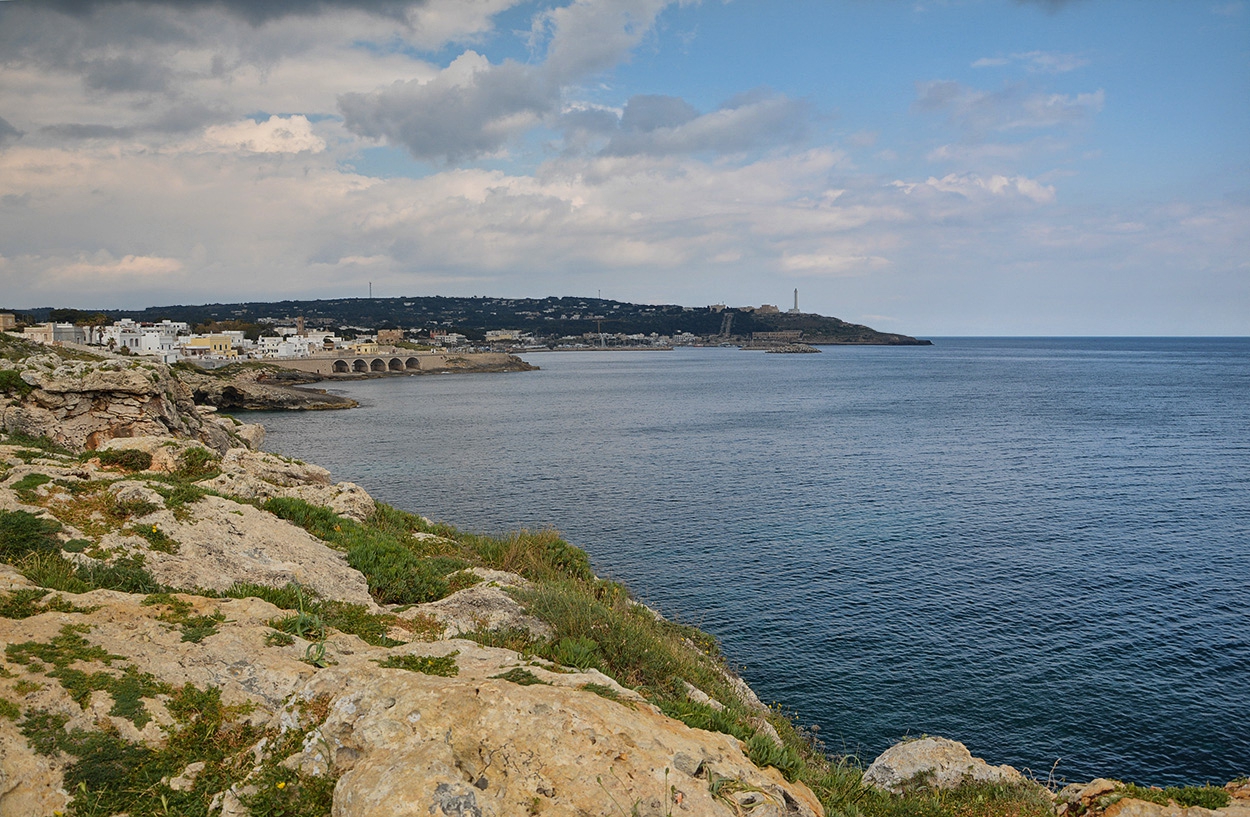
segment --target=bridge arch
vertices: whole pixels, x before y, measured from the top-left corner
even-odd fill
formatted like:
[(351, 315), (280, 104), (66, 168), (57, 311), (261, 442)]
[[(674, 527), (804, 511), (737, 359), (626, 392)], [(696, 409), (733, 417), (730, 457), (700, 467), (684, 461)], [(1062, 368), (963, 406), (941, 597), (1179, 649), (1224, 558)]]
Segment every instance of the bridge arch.
[(394, 371), (401, 371), (405, 368), (402, 360), (398, 358), (393, 358), (389, 360), (388, 365), (389, 370)]
[(353, 371), (358, 372), (369, 372), (369, 365), (362, 359), (355, 359), (352, 364)]
[(371, 361), (370, 366), (371, 370), (377, 372), (383, 372), (387, 370), (386, 362), (380, 358), (376, 358)]
[(409, 357), (406, 362), (406, 368), (411, 369), (419, 369), (419, 362), (418, 358), (414, 357)]
[(345, 373), (350, 371), (350, 366), (346, 360), (336, 360), (333, 364), (333, 371), (337, 373)]

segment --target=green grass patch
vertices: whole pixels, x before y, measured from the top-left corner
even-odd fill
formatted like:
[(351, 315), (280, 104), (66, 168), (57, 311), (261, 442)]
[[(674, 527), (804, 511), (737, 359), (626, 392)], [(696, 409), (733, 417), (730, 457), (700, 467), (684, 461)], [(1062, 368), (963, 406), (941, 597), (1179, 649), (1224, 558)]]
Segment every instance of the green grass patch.
[(1156, 789), (1130, 783), (1115, 793), (1161, 805), (1173, 802), (1182, 807), (1200, 807), (1213, 810), (1227, 806), (1232, 798), (1223, 787), (1207, 786), (1173, 786)]
[(196, 481), (210, 478), (219, 472), (217, 468), (218, 458), (211, 450), (202, 447), (195, 446), (187, 448), (180, 456), (174, 475), (180, 479), (191, 481)]
[(446, 596), (449, 588), (444, 574), (463, 566), (463, 562), (442, 563), (422, 558), (399, 537), (384, 527), (366, 526), (340, 516), (327, 509), (292, 498), (273, 498), (264, 504), (264, 509), (298, 525), (337, 548), (347, 553), (349, 565), (366, 576), (371, 594), (381, 603), (411, 604), (433, 601)]
[(169, 608), (158, 615), (158, 620), (177, 626), (182, 630), (182, 642), (199, 643), (205, 638), (218, 632), (218, 626), (226, 620), (224, 612), (216, 611), (208, 615), (191, 615), (192, 607), (191, 603), (167, 593), (162, 592), (148, 595), (141, 604), (148, 606), (163, 606)]
[(0, 596), (0, 618), (22, 619), (48, 612), (85, 613), (93, 612), (99, 607), (79, 607), (59, 596), (54, 596), (46, 603), (41, 600), (48, 595), (48, 590), (41, 588), (22, 588)]
[(11, 486), (23, 502), (30, 504), (37, 502), (38, 498), (36, 492), (37, 488), (53, 481), (53, 477), (40, 473), (31, 473), (20, 479)]
[(30, 553), (14, 565), (28, 579), (41, 587), (76, 594), (84, 593), (97, 589), (106, 589), (139, 594), (159, 592), (164, 589), (145, 568), (143, 555), (120, 557), (110, 562), (92, 560), (83, 564), (71, 562), (59, 553)]
[(165, 501), (165, 507), (174, 514), (175, 518), (181, 521), (189, 517), (188, 507), (194, 504), (207, 495), (208, 491), (193, 484), (182, 482), (174, 482), (166, 485), (157, 484), (151, 485)]
[(382, 668), (395, 668), (424, 674), (448, 677), (458, 676), (459, 669), (455, 657), (460, 653), (456, 651), (444, 656), (393, 655), (381, 660), (376, 661)]
[(9, 432), (4, 435), (4, 442), (9, 445), (20, 446), (30, 449), (36, 449), (44, 454), (65, 457), (74, 457), (74, 452), (45, 436), (34, 436), (16, 432)]
[[(251, 759), (244, 750), (262, 737), (261, 731), (240, 721), (251, 706), (228, 707), (221, 704), (220, 691), (187, 686), (171, 691), (167, 707), (174, 721), (162, 746), (152, 747), (127, 741), (112, 729), (66, 731), (67, 717), (45, 711), (30, 712), (19, 726), (31, 746), (42, 755), (68, 757), (64, 773), (65, 788), (73, 797), (65, 814), (77, 817), (125, 813), (135, 817), (207, 817), (214, 796), (247, 776), (251, 769)], [(205, 765), (187, 788), (176, 792), (167, 783), (196, 761)]]
[(581, 686), (580, 689), (597, 695), (604, 698), (631, 708), (635, 708), (635, 702), (622, 698), (619, 694), (613, 687), (594, 683), (588, 683)]
[(152, 464), (152, 457), (150, 453), (136, 449), (111, 449), (95, 452), (95, 455), (103, 466), (115, 467), (128, 472), (138, 472), (150, 469)]
[(541, 680), (529, 670), (521, 667), (517, 667), (495, 676), (491, 676), (492, 679), (498, 679), (524, 686), (533, 685), (550, 685), (546, 682)]
[(4, 698), (0, 698), (0, 718), (8, 719), (16, 722), (21, 716), (21, 710), (18, 705)]
[(117, 655), (87, 641), (83, 636), (91, 628), (84, 625), (64, 625), (58, 636), (45, 643), (31, 641), (7, 646), (5, 652), (8, 659), (33, 671), (45, 671), (46, 675), (57, 679), (73, 700), (85, 709), (90, 702), (92, 691), (106, 691), (115, 701), (108, 714), (129, 719), (140, 729), (151, 719), (141, 699), (169, 692), (170, 688), (149, 674), (141, 672), (131, 665), (123, 668), (120, 675), (104, 671), (87, 672), (72, 665), (98, 663), (110, 668), (114, 661), (124, 660), (124, 656)]
[(156, 524), (135, 526), (124, 530), (123, 532), (141, 537), (147, 541), (151, 550), (169, 554), (177, 554), (179, 547), (178, 542), (159, 529)]
[(20, 398), (26, 396), (36, 388), (22, 379), (19, 372), (13, 369), (0, 369), (0, 393), (5, 393), (15, 395)]
[(10, 563), (14, 563), (32, 553), (56, 553), (59, 549), (59, 542), (55, 534), (61, 530), (60, 523), (23, 511), (0, 511), (0, 560)]

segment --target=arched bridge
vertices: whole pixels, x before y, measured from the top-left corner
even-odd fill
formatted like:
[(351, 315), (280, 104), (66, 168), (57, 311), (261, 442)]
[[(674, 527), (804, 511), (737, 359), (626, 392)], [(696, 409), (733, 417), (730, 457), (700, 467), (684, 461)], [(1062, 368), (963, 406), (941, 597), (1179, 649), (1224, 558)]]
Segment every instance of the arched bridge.
[(373, 354), (353, 354), (349, 352), (323, 353), (304, 358), (288, 359), (266, 359), (272, 364), (286, 368), (315, 373), (325, 377), (369, 375), (431, 373), (445, 371), (502, 371), (523, 370), (529, 367), (518, 359), (504, 353), (490, 352), (413, 352), (395, 349)]
[(333, 373), (403, 372), (410, 370), (418, 370), (422, 369), (420, 359), (414, 356), (407, 357), (393, 356), (359, 356), (352, 358), (340, 358), (333, 361), (332, 368)]

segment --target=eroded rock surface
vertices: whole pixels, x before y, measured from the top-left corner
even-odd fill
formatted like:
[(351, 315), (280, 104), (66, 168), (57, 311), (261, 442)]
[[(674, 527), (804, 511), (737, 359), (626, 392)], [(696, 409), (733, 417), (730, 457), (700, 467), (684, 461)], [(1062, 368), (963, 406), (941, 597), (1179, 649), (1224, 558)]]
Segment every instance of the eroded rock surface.
[(863, 783), (898, 795), (909, 787), (939, 789), (951, 789), (969, 781), (1006, 783), (1010, 784), (1023, 782), (1024, 778), (1015, 768), (1005, 765), (993, 766), (978, 758), (974, 758), (963, 743), (940, 737), (926, 737), (920, 739), (898, 743), (877, 757), (864, 774)]
[(160, 436), (198, 439), (218, 452), (224, 451), (232, 445), (229, 431), (216, 422), (204, 422), (194, 404), (191, 391), (162, 364), (144, 361), (102, 360), (98, 361), (69, 360), (50, 353), (31, 356), (21, 362), (20, 377), (33, 388), (28, 394), (0, 408), (0, 423), (6, 431), (47, 438), (74, 451), (93, 450), (112, 439), (120, 437)]

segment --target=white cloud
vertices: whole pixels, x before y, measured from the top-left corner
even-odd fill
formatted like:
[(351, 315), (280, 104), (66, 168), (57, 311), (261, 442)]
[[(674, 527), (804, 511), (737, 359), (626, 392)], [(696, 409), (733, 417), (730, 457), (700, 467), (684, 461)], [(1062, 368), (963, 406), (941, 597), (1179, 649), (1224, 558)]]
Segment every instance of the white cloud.
[(1077, 54), (1036, 50), (1027, 52), (1014, 53), (1006, 57), (987, 57), (978, 59), (970, 65), (975, 68), (1001, 67), (1014, 64), (1022, 64), (1028, 73), (1051, 74), (1066, 73), (1088, 65), (1090, 60)]
[(301, 114), (287, 117), (272, 116), (263, 122), (245, 120), (228, 125), (210, 127), (205, 131), (204, 141), (211, 149), (252, 153), (299, 153), (304, 152), (319, 153), (326, 149), (325, 141), (313, 133), (312, 126), (308, 119)]
[(920, 194), (933, 191), (958, 195), (966, 199), (979, 199), (987, 196), (998, 197), (1020, 196), (1039, 204), (1054, 203), (1056, 194), (1054, 187), (1023, 176), (1006, 176), (998, 174), (985, 177), (975, 174), (949, 174), (941, 178), (929, 177), (924, 183), (913, 183), (894, 181), (891, 185), (909, 195)]
[(53, 275), (73, 279), (94, 279), (99, 276), (114, 277), (129, 276), (164, 276), (183, 270), (183, 264), (179, 259), (165, 257), (128, 255), (121, 258), (113, 258), (106, 252), (102, 251), (90, 257), (80, 256), (72, 262), (52, 265), (49, 270)]

